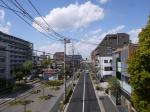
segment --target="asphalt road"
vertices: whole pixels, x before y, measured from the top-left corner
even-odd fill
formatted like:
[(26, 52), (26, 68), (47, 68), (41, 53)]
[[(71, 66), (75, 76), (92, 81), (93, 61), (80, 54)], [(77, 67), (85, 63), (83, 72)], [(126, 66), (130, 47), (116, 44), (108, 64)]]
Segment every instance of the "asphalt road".
[[(101, 96), (99, 97), (105, 109), (105, 112), (118, 112), (115, 105), (114, 105), (108, 96)], [(122, 112), (121, 110), (120, 112)]]
[(90, 78), (89, 74), (88, 74), (84, 72), (82, 72), (80, 76), (79, 80), (76, 86), (73, 94), (67, 109), (67, 112), (101, 112), (100, 109), (99, 104), (98, 106), (98, 101), (97, 101), (94, 89)]
[(83, 112), (100, 112), (100, 108), (97, 100), (93, 86), (91, 80), (90, 76), (87, 74), (86, 76), (85, 91), (85, 110), (84, 108), (85, 111)]
[(79, 80), (75, 88), (74, 92), (70, 101), (70, 103), (68, 107), (67, 112), (82, 112), (83, 97), (83, 90), (84, 86), (83, 88), (84, 84), (84, 76), (83, 72), (80, 76)]

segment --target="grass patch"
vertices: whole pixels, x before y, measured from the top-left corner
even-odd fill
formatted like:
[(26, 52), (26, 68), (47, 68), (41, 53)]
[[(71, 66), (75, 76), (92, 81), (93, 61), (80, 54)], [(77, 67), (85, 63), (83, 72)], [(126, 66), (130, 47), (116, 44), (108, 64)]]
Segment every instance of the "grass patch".
[(20, 100), (17, 100), (9, 102), (10, 107), (11, 106), (15, 106), (21, 103), (21, 101)]
[(64, 83), (63, 82), (62, 80), (56, 80), (52, 81), (44, 81), (41, 83), (47, 86), (52, 86), (52, 87), (56, 86), (60, 86)]
[(64, 104), (68, 103), (69, 100), (73, 92), (72, 88), (70, 88), (67, 92), (66, 99), (64, 100)]
[(17, 101), (13, 101), (9, 102), (10, 107), (11, 106), (15, 106), (21, 104), (19, 105), (24, 105), (29, 104), (35, 102), (31, 100), (15, 100)]
[(33, 112), (31, 110), (27, 110), (24, 112)]
[(37, 94), (42, 91), (40, 90), (33, 90), (29, 93), (33, 94)]

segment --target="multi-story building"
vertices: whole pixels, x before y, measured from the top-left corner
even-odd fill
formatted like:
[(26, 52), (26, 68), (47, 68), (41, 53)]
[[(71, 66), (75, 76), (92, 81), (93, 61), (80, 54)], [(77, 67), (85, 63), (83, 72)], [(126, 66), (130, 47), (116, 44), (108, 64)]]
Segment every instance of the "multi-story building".
[(54, 62), (55, 60), (56, 65), (58, 68), (62, 68), (63, 67), (64, 59), (64, 52), (56, 52), (53, 56)]
[[(76, 70), (78, 67), (79, 69), (82, 60), (82, 56), (80, 55), (66, 55), (66, 65), (71, 67), (74, 66)], [(60, 68), (62, 68), (64, 63), (64, 52), (56, 52), (53, 57), (54, 62), (55, 62), (57, 67)]]
[(5, 77), (9, 77), (7, 76), (8, 74), (9, 68), (7, 68), (8, 64), (7, 60), (8, 62), (8, 52), (6, 52), (6, 50), (8, 46), (8, 45), (3, 42), (0, 42), (0, 77), (4, 78)]
[(129, 112), (131, 112), (132, 109), (132, 111), (133, 112), (133, 109), (134, 110), (131, 104), (132, 104), (131, 101), (131, 97), (130, 99), (131, 95), (132, 89), (128, 82), (129, 82), (130, 75), (128, 74), (127, 70), (128, 66), (126, 62), (127, 62), (128, 57), (131, 57), (129, 56), (133, 54), (131, 53), (134, 53), (137, 47), (137, 44), (133, 44), (131, 43), (121, 48), (116, 49), (118, 50), (113, 51), (112, 58), (113, 62), (112, 60), (113, 74), (118, 78), (120, 82), (121, 90), (122, 90), (121, 93), (121, 104), (126, 107), (127, 107)]
[(75, 69), (76, 70), (80, 68), (81, 67), (82, 57), (81, 55), (67, 55), (66, 58), (66, 64), (71, 67)]
[(105, 36), (101, 42), (97, 47), (96, 50), (95, 48), (96, 54), (94, 55), (103, 56), (112, 56), (112, 51), (116, 50), (116, 49), (125, 46), (123, 45), (128, 45), (129, 41), (130, 43), (129, 36), (129, 35), (125, 33), (119, 33), (115, 34), (109, 34)]
[(32, 56), (33, 44), (29, 42), (19, 38), (6, 34), (2, 32), (0, 32), (0, 77), (6, 78), (8, 79), (12, 78), (12, 73), (14, 69), (19, 69), (23, 63), (24, 62), (27, 60), (32, 60)]
[(113, 75), (112, 66), (112, 57), (110, 56), (108, 57), (98, 57), (98, 61), (97, 68), (99, 68), (97, 75), (97, 76), (99, 79), (100, 80), (104, 80), (104, 81), (109, 77)]
[[(111, 68), (111, 64), (110, 66), (109, 64), (109, 70), (104, 68), (108, 68), (108, 66), (104, 66), (106, 65), (103, 61), (108, 59), (110, 59), (107, 61), (111, 60), (112, 56), (112, 52), (118, 48), (122, 47), (129, 44), (130, 40), (129, 39), (129, 35), (125, 33), (118, 33), (116, 34), (110, 34), (106, 35), (99, 45), (98, 45), (94, 51), (93, 50), (91, 54), (92, 59), (95, 59), (91, 62), (93, 62), (96, 67), (95, 67), (97, 72), (97, 76), (100, 78), (103, 78), (108, 76), (106, 75), (112, 75), (114, 74), (109, 74), (112, 73), (113, 73)], [(108, 74), (106, 73), (108, 72), (110, 73)], [(100, 60), (104, 60), (102, 61)]]

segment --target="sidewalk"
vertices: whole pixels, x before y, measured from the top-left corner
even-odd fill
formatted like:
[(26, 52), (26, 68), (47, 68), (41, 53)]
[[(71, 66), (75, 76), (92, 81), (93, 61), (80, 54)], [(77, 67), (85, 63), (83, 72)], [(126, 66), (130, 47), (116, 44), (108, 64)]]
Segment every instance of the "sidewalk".
[[(32, 82), (28, 83), (26, 83), (33, 86), (33, 88), (30, 88), (26, 90), (20, 91), (17, 93), (17, 98), (22, 97), (31, 91), (35, 88), (36, 88), (40, 85), (39, 84), (38, 82), (40, 81), (34, 81), (31, 83)], [(0, 97), (0, 107), (5, 104), (13, 100), (14, 100), (14, 99), (16, 95), (16, 93), (9, 93), (11, 94), (4, 95)]]
[[(52, 89), (48, 88), (45, 88), (45, 90), (44, 95), (48, 95), (48, 94), (52, 95), (51, 99), (47, 100), (41, 100), (40, 101), (39, 96), (42, 96), (42, 90), (41, 88), (41, 92), (37, 94), (32, 94), (24, 99), (27, 100), (33, 100), (34, 102), (28, 105), (27, 106), (27, 110), (32, 110), (32, 112), (49, 112), (52, 108), (53, 110), (53, 107), (57, 105), (58, 107), (59, 105), (59, 104), (58, 100), (62, 97), (63, 97), (64, 86), (62, 86), (64, 85), (60, 86), (60, 89), (56, 91)], [(9, 107), (2, 110), (0, 111), (3, 112), (22, 112), (23, 110), (23, 106), (21, 105), (18, 105), (14, 106), (9, 106)], [(70, 80), (67, 84), (68, 85), (70, 84)]]
[(118, 112), (117, 108), (116, 107), (108, 95), (108, 94), (105, 93), (105, 89), (107, 88), (108, 84), (107, 82), (102, 82), (104, 83), (94, 84), (94, 87), (96, 87), (97, 84), (98, 86), (103, 88), (103, 90), (96, 90), (95, 88), (96, 93), (97, 96), (100, 103), (100, 105), (99, 105), (101, 109), (102, 112)]

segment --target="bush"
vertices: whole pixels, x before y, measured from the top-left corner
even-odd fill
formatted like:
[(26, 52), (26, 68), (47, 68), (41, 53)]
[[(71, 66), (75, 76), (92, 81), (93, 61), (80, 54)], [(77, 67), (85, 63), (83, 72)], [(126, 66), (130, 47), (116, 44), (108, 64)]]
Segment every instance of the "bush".
[(73, 82), (73, 86), (76, 86), (75, 82), (74, 84)]
[(17, 101), (13, 101), (9, 102), (10, 107), (11, 106), (14, 106), (20, 104), (22, 102), (18, 100)]
[(102, 87), (96, 86), (96, 90), (103, 90), (103, 88)]
[(37, 91), (35, 90), (33, 90), (29, 93), (33, 94), (37, 94)]
[(70, 88), (69, 91), (68, 91), (66, 96), (66, 100), (64, 100), (64, 104), (68, 103), (69, 100), (73, 92), (72, 88), (71, 90)]
[(63, 82), (62, 80), (55, 80), (53, 81), (45, 81), (41, 83), (48, 86), (60, 86), (64, 83)]
[(80, 73), (77, 73), (77, 78), (79, 78), (80, 77)]

